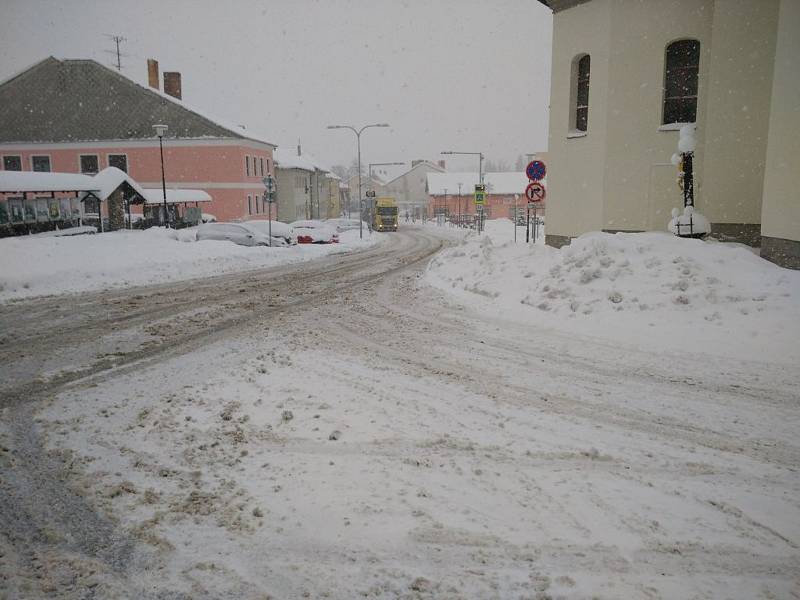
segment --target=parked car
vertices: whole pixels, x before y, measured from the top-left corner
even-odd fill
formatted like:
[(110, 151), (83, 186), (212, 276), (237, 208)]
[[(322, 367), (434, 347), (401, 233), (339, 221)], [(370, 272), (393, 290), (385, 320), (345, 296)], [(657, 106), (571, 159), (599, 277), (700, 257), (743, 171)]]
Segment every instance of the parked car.
[[(269, 237), (241, 223), (208, 223), (198, 226), (196, 236), (198, 241), (211, 240), (230, 241), (237, 244), (245, 246), (269, 246), (271, 241)], [(286, 242), (281, 237), (272, 237), (272, 246), (285, 246)]]
[(215, 215), (208, 213), (201, 213), (201, 219), (202, 223), (210, 223), (217, 222)]
[(334, 227), (319, 220), (301, 220), (290, 224), (297, 236), (298, 244), (317, 243), (339, 243), (339, 235)]
[[(340, 218), (332, 218), (326, 220), (325, 223), (334, 227), (339, 232), (350, 230), (358, 230), (360, 225), (358, 219)], [(367, 222), (361, 222), (361, 226), (365, 229), (369, 228)]]
[[(288, 224), (278, 221), (273, 220), (271, 223), (271, 230), (272, 236), (280, 238), (288, 245), (293, 245), (297, 244), (297, 237), (292, 227)], [(270, 231), (270, 221), (266, 220), (251, 220), (243, 224), (265, 235), (269, 235)]]

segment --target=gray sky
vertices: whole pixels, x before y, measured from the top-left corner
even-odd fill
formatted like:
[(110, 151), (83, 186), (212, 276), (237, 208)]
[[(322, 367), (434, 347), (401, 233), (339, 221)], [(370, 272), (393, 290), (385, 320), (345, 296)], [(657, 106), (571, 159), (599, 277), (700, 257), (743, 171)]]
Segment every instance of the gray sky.
[(441, 150), (483, 151), (488, 159), (514, 161), (518, 154), (546, 150), (552, 21), (549, 11), (534, 0), (284, 0), (240, 1), (62, 0), (58, 1), (0, 0), (0, 80), (51, 54), (59, 58), (92, 58), (111, 65), (113, 42), (102, 34), (124, 34), (123, 73), (141, 83), (146, 83), (146, 57), (158, 58), (161, 69), (182, 72), (184, 101), (207, 112), (265, 134), (274, 144), (294, 146), (300, 136), (304, 150), (331, 164), (349, 164), (355, 155), (355, 136), (347, 131), (325, 130), (327, 124), (391, 123), (391, 129), (371, 129), (362, 134), (362, 162), (409, 161), (414, 158), (447, 158), (449, 168), (477, 169), (476, 160), (438, 156)]

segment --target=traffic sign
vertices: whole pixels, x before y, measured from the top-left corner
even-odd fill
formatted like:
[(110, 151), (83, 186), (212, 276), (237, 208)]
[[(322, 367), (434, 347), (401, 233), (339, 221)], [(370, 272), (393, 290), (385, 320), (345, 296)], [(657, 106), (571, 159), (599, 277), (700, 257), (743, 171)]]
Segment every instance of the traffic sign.
[(546, 168), (545, 163), (539, 160), (534, 160), (527, 165), (526, 170), (526, 174), (529, 180), (536, 181), (540, 181), (545, 177), (546, 173)]
[(374, 198), (376, 196), (376, 192), (374, 190), (370, 190), (366, 192), (366, 197), (370, 198)]
[(474, 199), (476, 206), (481, 206), (485, 205), (485, 191), (486, 187), (485, 184), (476, 184), (475, 186)]
[(525, 194), (529, 202), (536, 203), (541, 202), (545, 199), (546, 195), (546, 190), (543, 184), (537, 181), (534, 181), (527, 186)]

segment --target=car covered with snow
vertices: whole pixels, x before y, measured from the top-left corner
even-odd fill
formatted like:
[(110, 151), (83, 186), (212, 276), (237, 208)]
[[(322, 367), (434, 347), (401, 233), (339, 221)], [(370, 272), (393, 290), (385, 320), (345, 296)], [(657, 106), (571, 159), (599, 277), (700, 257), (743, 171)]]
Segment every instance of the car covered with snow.
[(287, 245), (283, 238), (273, 236), (271, 244), (269, 236), (258, 231), (242, 223), (220, 223), (208, 223), (200, 225), (197, 229), (196, 238), (198, 242), (206, 240), (229, 241), (239, 245), (248, 246), (272, 246), (274, 247)]
[(360, 226), (367, 230), (368, 225), (365, 221), (360, 223), (358, 219), (340, 218), (332, 218), (326, 220), (325, 223), (330, 225), (336, 229), (339, 232), (350, 230), (358, 230)]
[(335, 243), (339, 243), (339, 234), (333, 226), (318, 220), (301, 220), (291, 223), (291, 226), (294, 230), (299, 244), (318, 243), (316, 244)]
[(297, 244), (297, 236), (293, 229), (289, 224), (278, 221), (272, 220), (270, 225), (270, 220), (252, 220), (244, 222), (245, 225), (265, 235), (271, 234), (274, 237), (280, 238), (284, 241), (286, 245), (293, 245)]

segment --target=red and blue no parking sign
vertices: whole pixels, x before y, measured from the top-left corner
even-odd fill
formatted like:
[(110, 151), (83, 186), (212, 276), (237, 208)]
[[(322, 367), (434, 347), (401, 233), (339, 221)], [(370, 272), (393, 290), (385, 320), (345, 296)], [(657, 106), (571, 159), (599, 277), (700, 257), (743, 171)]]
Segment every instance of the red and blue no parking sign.
[(533, 181), (538, 181), (545, 178), (546, 172), (546, 167), (543, 161), (538, 160), (534, 160), (527, 165), (526, 170), (526, 174), (528, 178)]

